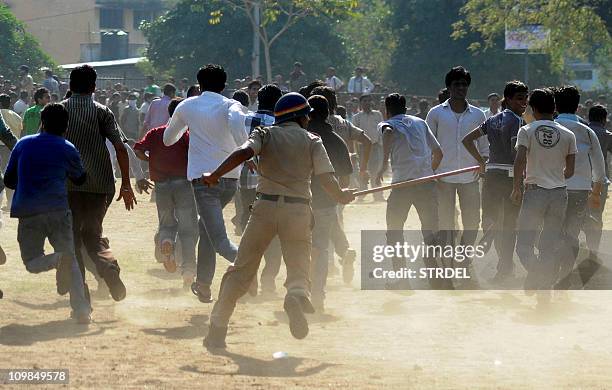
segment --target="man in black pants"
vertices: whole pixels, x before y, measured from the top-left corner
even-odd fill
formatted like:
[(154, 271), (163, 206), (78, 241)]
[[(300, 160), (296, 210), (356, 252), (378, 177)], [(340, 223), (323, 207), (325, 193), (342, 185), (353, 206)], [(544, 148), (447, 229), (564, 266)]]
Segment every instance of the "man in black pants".
[[(499, 282), (509, 279), (514, 275), (514, 268), (513, 255), (516, 242), (516, 222), (520, 208), (509, 199), (513, 186), (513, 167), (516, 151), (514, 147), (519, 128), (525, 124), (521, 116), (526, 111), (528, 95), (528, 87), (520, 81), (511, 81), (506, 84), (504, 91), (504, 99), (507, 109), (489, 118), (481, 125), (466, 135), (462, 140), (463, 144), (468, 151), (479, 163), (484, 179), (482, 190), (482, 226), (484, 235), (480, 243), (487, 251), (494, 242), (499, 261), (494, 281)], [(475, 146), (475, 141), (484, 136), (488, 137), (490, 157), (488, 163)]]

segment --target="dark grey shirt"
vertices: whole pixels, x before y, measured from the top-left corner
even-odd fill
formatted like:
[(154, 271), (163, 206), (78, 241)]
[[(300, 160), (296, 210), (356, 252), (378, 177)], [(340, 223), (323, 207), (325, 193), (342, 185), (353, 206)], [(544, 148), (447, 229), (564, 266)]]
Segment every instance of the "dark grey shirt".
[(606, 175), (609, 179), (609, 174), (608, 161), (607, 156), (608, 152), (612, 152), (612, 133), (600, 125), (595, 123), (589, 123), (588, 125), (596, 134), (600, 144), (602, 151), (605, 163), (605, 167)]
[(489, 163), (496, 164), (500, 164), (513, 165), (516, 154), (515, 146), (518, 131), (525, 123), (523, 119), (510, 110), (507, 109), (487, 119), (480, 127), (481, 134), (487, 136), (489, 143)]

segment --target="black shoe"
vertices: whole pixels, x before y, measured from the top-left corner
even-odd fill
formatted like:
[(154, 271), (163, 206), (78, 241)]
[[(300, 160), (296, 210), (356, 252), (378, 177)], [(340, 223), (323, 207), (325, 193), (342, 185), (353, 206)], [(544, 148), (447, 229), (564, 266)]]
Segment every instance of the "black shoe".
[(284, 310), (287, 314), (289, 319), (289, 325), (291, 334), (297, 339), (304, 339), (308, 334), (308, 323), (306, 318), (303, 312), (299, 297), (292, 295), (286, 295), (284, 302)]
[(112, 265), (105, 270), (103, 278), (107, 285), (109, 289), (110, 293), (112, 297), (115, 301), (120, 301), (126, 298), (126, 288), (119, 276), (120, 271), (118, 266)]
[(228, 327), (217, 327), (211, 324), (210, 323), (209, 330), (207, 335), (203, 341), (203, 345), (208, 349), (214, 349), (219, 348), (226, 349), (225, 337), (226, 338)]
[(0, 299), (4, 298), (3, 297), (3, 292), (4, 291), (0, 290)]
[(72, 280), (71, 270), (72, 262), (72, 256), (67, 254), (62, 254), (59, 259), (56, 268), (56, 281), (57, 291), (59, 295), (64, 295), (69, 292)]
[(202, 284), (197, 282), (195, 282), (191, 284), (191, 290), (193, 294), (197, 296), (200, 302), (205, 303), (211, 303), (212, 301), (212, 295), (211, 290), (209, 285)]

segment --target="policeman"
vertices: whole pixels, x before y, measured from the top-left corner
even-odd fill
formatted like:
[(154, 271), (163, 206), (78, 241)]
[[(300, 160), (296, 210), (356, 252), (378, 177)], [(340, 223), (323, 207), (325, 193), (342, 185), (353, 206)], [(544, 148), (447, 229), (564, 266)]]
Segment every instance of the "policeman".
[(351, 202), (355, 198), (351, 190), (342, 190), (333, 174), (334, 170), (320, 138), (306, 131), (311, 109), (306, 99), (298, 93), (290, 93), (283, 96), (275, 106), (275, 126), (254, 129), (247, 142), (229, 156), (214, 172), (204, 174), (202, 180), (209, 186), (215, 185), (224, 174), (255, 156), (259, 156), (257, 195), (250, 218), (245, 229), (234, 265), (229, 267), (222, 279), (218, 300), (212, 309), (209, 332), (204, 341), (206, 348), (224, 348), (228, 324), (238, 299), (246, 293), (257, 272), (263, 254), (273, 238), (278, 235), (287, 269), (287, 277), (285, 285), (287, 292), (284, 302), (284, 309), (289, 318), (290, 331), (295, 338), (302, 339), (308, 335), (308, 324), (304, 313), (313, 313), (314, 309), (308, 297), (310, 289), (310, 264), (313, 214), (311, 208), (311, 177), (316, 176), (323, 187), (334, 199), (343, 204)]

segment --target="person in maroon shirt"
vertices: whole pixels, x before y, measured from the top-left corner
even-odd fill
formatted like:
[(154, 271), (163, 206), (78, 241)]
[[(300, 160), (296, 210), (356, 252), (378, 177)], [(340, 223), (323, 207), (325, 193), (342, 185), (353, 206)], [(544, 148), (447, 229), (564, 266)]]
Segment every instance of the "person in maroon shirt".
[[(160, 250), (162, 256), (161, 260), (167, 272), (175, 272), (177, 268), (176, 258), (180, 257), (180, 267), (182, 274), (185, 288), (191, 286), (195, 275), (196, 259), (195, 249), (198, 235), (198, 225), (196, 205), (191, 184), (187, 177), (187, 160), (189, 144), (189, 131), (185, 133), (179, 141), (171, 146), (165, 146), (163, 142), (163, 136), (166, 125), (149, 130), (141, 141), (137, 142), (134, 147), (135, 154), (142, 160), (149, 162), (150, 177), (155, 184), (159, 226), (155, 241)], [(172, 100), (168, 107), (170, 118), (179, 103), (185, 99), (177, 98)], [(174, 256), (179, 250), (180, 245), (180, 256)]]

